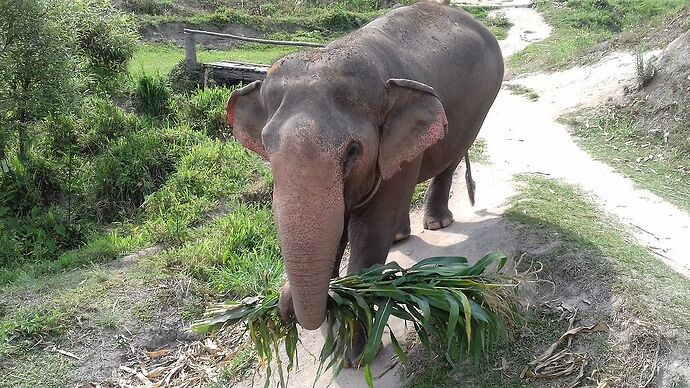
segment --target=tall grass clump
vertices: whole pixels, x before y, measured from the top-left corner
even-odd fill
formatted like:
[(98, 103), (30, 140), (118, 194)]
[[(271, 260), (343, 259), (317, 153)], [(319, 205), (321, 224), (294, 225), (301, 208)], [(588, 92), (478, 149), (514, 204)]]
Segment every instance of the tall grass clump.
[[(496, 265), (500, 271), (508, 259), (498, 252), (485, 256), (472, 266), (464, 257), (437, 257), (424, 260), (407, 269), (401, 268), (396, 262), (375, 266), (356, 274), (332, 280), (330, 284), (327, 318), (327, 336), (319, 357), (319, 375), (324, 371), (332, 368), (336, 376), (343, 368), (351, 334), (361, 321), (366, 337), (366, 344), (360, 359), (368, 386), (373, 386), (371, 366), (377, 354), (384, 331), (391, 316), (402, 319), (412, 324), (422, 344), (430, 350), (437, 350), (431, 340), (441, 339), (446, 358), (457, 361), (468, 355), (478, 360), (487, 348), (504, 334), (504, 323), (514, 319), (515, 288), (518, 283), (517, 278), (505, 275), (484, 273), (489, 266)], [(248, 298), (240, 302), (228, 302), (208, 308), (204, 320), (194, 325), (193, 330), (203, 333), (245, 321), (258, 354), (267, 366), (266, 387), (270, 381), (272, 360), (277, 361), (280, 384), (285, 387), (285, 377), (279, 353), (279, 343), (283, 341), (288, 358), (286, 369), (289, 374), (296, 361), (296, 347), (299, 340), (295, 320), (283, 321), (278, 310), (278, 293), (270, 292), (263, 296)], [(407, 357), (394, 334), (389, 330), (392, 345), (398, 358), (404, 363)]]
[(157, 119), (164, 119), (170, 112), (171, 92), (166, 79), (158, 75), (155, 76), (143, 74), (137, 80), (134, 97), (137, 110), (141, 113)]
[(226, 107), (232, 88), (217, 87), (208, 89), (199, 89), (191, 96), (186, 106), (185, 115), (191, 128), (205, 133), (212, 138), (224, 139), (228, 137), (228, 129), (226, 125)]
[(168, 176), (175, 171), (178, 161), (186, 154), (193, 145), (201, 143), (204, 139), (201, 135), (184, 127), (164, 127), (162, 128), (150, 128), (116, 139), (94, 162), (94, 210), (99, 220), (108, 222), (132, 216), (143, 203), (146, 197), (154, 192), (166, 182)]

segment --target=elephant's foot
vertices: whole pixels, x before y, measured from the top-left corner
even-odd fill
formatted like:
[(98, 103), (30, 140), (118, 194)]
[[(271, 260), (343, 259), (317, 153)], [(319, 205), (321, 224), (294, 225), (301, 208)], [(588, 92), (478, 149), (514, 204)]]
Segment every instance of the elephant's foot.
[[(346, 352), (343, 367), (346, 368), (359, 368), (361, 365), (361, 361), (366, 343), (366, 337), (361, 323), (356, 323), (350, 343), (350, 345)], [(381, 349), (383, 345), (381, 341), (377, 353)]]
[(394, 242), (398, 242), (406, 239), (410, 236), (411, 232), (411, 229), (409, 223), (409, 219), (408, 221), (403, 228), (401, 228), (396, 234), (394, 240)]
[(445, 211), (431, 213), (427, 212), (424, 217), (424, 228), (430, 230), (436, 230), (444, 228), (452, 224), (454, 220), (453, 215), (447, 208)]

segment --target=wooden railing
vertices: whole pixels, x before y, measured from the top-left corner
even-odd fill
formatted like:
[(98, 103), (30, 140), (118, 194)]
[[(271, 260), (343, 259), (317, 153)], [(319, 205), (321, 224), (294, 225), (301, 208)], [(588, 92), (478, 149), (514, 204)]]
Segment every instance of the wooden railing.
[(198, 63), (197, 59), (195, 35), (204, 35), (228, 39), (232, 39), (249, 42), (263, 44), (290, 46), (313, 47), (326, 47), (322, 44), (309, 42), (289, 41), (285, 41), (264, 39), (247, 37), (239, 35), (228, 34), (192, 29), (184, 29), (185, 41), (185, 61), (186, 65), (189, 69), (196, 67)]

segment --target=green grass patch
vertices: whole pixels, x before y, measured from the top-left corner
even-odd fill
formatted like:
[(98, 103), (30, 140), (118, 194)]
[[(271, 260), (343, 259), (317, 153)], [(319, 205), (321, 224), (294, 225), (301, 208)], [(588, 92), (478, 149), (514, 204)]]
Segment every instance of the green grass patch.
[(265, 33), (269, 33), (278, 31), (317, 30), (329, 34), (336, 34), (353, 30), (363, 23), (370, 21), (386, 11), (381, 9), (361, 11), (348, 9), (338, 4), (316, 7), (306, 7), (284, 4), (271, 7), (267, 4), (257, 12), (239, 8), (219, 8), (212, 12), (196, 14), (191, 16), (177, 15), (147, 15), (141, 14), (137, 16), (141, 28), (155, 28), (163, 24), (174, 23), (182, 23), (191, 28), (217, 28), (229, 24), (245, 25)]
[(539, 233), (558, 232), (560, 247), (550, 255), (555, 260), (561, 255), (573, 252), (589, 256), (589, 266), (581, 270), (592, 275), (592, 281), (606, 281), (616, 295), (624, 295), (624, 305), (617, 308), (627, 310), (635, 316), (660, 326), (667, 335), (677, 335), (679, 339), (690, 339), (690, 299), (682, 296), (690, 294), (690, 281), (664, 264), (646, 249), (630, 241), (624, 228), (610, 216), (601, 214), (596, 206), (584, 198), (583, 193), (571, 186), (543, 178), (521, 177), (526, 186), (516, 198), (512, 207), (506, 214), (509, 219), (537, 228)]
[(580, 144), (596, 158), (605, 162), (618, 170), (631, 179), (641, 187), (658, 195), (686, 211), (690, 211), (690, 162), (680, 146), (674, 147), (666, 142), (663, 132), (648, 132), (639, 126), (635, 117), (631, 112), (614, 110), (594, 116), (576, 115), (569, 116), (564, 120), (572, 126)]
[(263, 293), (267, 290), (277, 290), (282, 283), (284, 271), (272, 214), (269, 208), (259, 205), (248, 205), (239, 203), (234, 205), (228, 214), (217, 219), (193, 232), (188, 242), (179, 247), (163, 252), (160, 256), (166, 267), (185, 272), (207, 283), (216, 293), (232, 295), (237, 298)]
[[(173, 45), (157, 44), (150, 43), (139, 46), (129, 64), (129, 74), (137, 74), (141, 73), (151, 75), (167, 75), (175, 65), (184, 59), (184, 49)], [(199, 49), (197, 55), (200, 62), (207, 63), (225, 60), (262, 64), (270, 64), (277, 59), (290, 53), (300, 50), (298, 47), (257, 45), (247, 45), (227, 50), (215, 50)]]
[(547, 23), (553, 27), (553, 34), (542, 42), (534, 43), (509, 58), (508, 64), (512, 71), (517, 74), (539, 70), (553, 70), (564, 67), (574, 60), (592, 60), (599, 57), (591, 54), (599, 44), (616, 39), (623, 39), (631, 46), (643, 39), (647, 29), (661, 25), (666, 21), (676, 16), (688, 3), (684, 0), (642, 0), (638, 1), (618, 0), (539, 0), (535, 3), (537, 10), (542, 13)]
[[(13, 387), (30, 388), (34, 387), (57, 388), (62, 388), (73, 385), (73, 379), (77, 371), (77, 362), (57, 353), (29, 353), (12, 359), (0, 361), (0, 385), (4, 387)], [(30, 364), (32, 368), (25, 368)]]
[[(450, 366), (441, 358), (423, 353), (412, 358), (421, 365), (410, 385), (416, 387), (450, 387), (462, 385), (505, 388), (534, 386), (534, 383), (519, 379), (522, 369), (560, 337), (568, 328), (567, 319), (563, 321), (560, 310), (543, 304), (544, 300), (561, 301), (579, 308), (577, 324), (587, 325), (600, 321), (606, 322), (616, 332), (624, 329), (626, 322), (644, 322), (658, 328), (664, 339), (681, 346), (690, 339), (690, 299), (683, 297), (690, 292), (690, 285), (685, 278), (662, 263), (644, 248), (630, 241), (626, 230), (612, 217), (605, 215), (575, 187), (540, 177), (522, 176), (517, 179), (523, 186), (505, 217), (516, 223), (513, 228), (523, 242), (524, 255), (520, 269), (537, 262), (544, 265), (539, 277), (543, 281), (526, 290), (526, 296), (531, 306), (524, 316), (525, 324), (504, 343), (498, 345), (488, 358), (478, 365)], [(599, 334), (577, 336), (575, 343), (576, 351), (585, 351), (591, 356), (589, 368), (599, 371), (599, 376), (614, 376), (625, 386), (631, 386), (640, 376), (639, 357), (649, 362), (654, 352), (637, 349), (645, 340), (635, 334), (625, 339)], [(574, 375), (549, 381), (547, 386), (563, 386), (575, 379)], [(616, 355), (627, 354), (628, 358), (623, 361)], [(579, 301), (589, 299), (588, 305)]]
[(495, 15), (490, 15), (492, 8), (484, 7), (467, 7), (463, 9), (472, 15), (477, 20), (485, 25), (495, 35), (498, 40), (507, 39), (508, 31), (512, 25), (505, 14), (499, 12)]

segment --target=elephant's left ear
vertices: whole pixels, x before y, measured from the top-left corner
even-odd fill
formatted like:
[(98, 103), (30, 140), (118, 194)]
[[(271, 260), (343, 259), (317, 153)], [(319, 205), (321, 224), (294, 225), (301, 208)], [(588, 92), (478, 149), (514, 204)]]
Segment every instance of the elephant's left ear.
[(264, 159), (268, 159), (268, 155), (263, 145), (261, 134), (263, 128), (267, 120), (267, 113), (260, 96), (261, 81), (256, 81), (233, 92), (227, 104), (227, 124), (231, 126), (233, 130), (233, 136), (244, 146), (248, 149), (258, 154)]
[(423, 83), (406, 79), (391, 79), (386, 82), (388, 93), (389, 108), (381, 133), (379, 149), (379, 166), (381, 174), (384, 180), (391, 177), (400, 170), (403, 163), (413, 160), (438, 141), (446, 136), (448, 130), (448, 126), (444, 108), (434, 89)]

